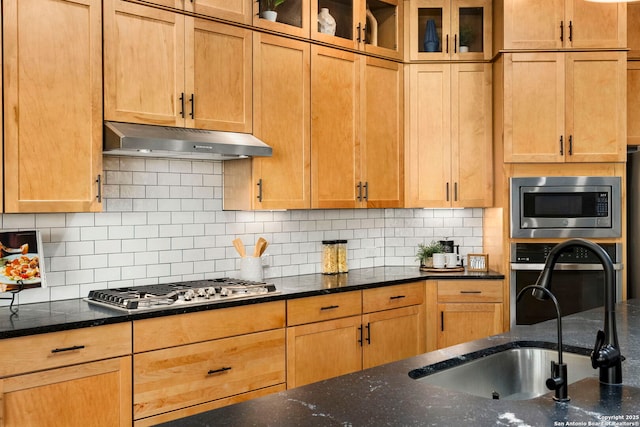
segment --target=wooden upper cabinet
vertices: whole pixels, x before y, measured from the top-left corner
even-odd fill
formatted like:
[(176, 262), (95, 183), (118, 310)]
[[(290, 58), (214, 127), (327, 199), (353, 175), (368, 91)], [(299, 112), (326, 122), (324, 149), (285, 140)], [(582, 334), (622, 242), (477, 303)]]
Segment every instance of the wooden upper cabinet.
[[(310, 35), (312, 39), (339, 46), (369, 52), (388, 57), (400, 59), (402, 54), (403, 0), (356, 0), (352, 2), (346, 2), (342, 0), (309, 0), (311, 21)], [(321, 31), (317, 22), (317, 17), (324, 8), (336, 22), (335, 34), (331, 34)]]
[(403, 200), (403, 188), (402, 94), (403, 78), (400, 65), (394, 62), (363, 57), (355, 54), (312, 45), (311, 112), (312, 208), (400, 207)]
[(406, 174), (405, 182), (406, 194), (405, 207), (477, 207), (490, 206), (492, 202), (492, 157), (491, 69), (489, 64), (479, 63), (460, 64), (414, 64), (409, 67), (409, 116), (408, 125), (409, 133), (405, 150)]
[(8, 0), (2, 4), (3, 33), (4, 121), (4, 175), (11, 178), (4, 180), (5, 212), (93, 212), (101, 210), (99, 179), (102, 169), (102, 22), (100, 5), (93, 1), (83, 0), (54, 1), (50, 0)]
[[(310, 38), (310, 0), (288, 0), (278, 6), (276, 10), (276, 16), (274, 21), (268, 19), (264, 13), (266, 10), (264, 1), (253, 1), (253, 25), (260, 28), (264, 28), (282, 33), (300, 37)], [(317, 25), (314, 19), (313, 25)]]
[(403, 71), (402, 64), (390, 61), (372, 58), (366, 58), (363, 62), (365, 67), (361, 101), (363, 111), (362, 120), (361, 176), (360, 181), (362, 182), (364, 203), (368, 208), (382, 208), (403, 207), (404, 193), (403, 90)]
[(624, 162), (626, 149), (626, 54), (622, 52), (572, 52), (568, 53), (516, 53), (504, 55), (504, 162)]
[(359, 122), (360, 106), (359, 100), (360, 86), (360, 57), (353, 53), (312, 45), (311, 50), (311, 155), (312, 208), (354, 208), (359, 205), (363, 194), (360, 182), (360, 142), (361, 138)]
[(254, 88), (254, 135), (273, 148), (272, 157), (257, 157), (250, 159), (224, 161), (224, 209), (238, 210), (263, 209), (307, 209), (311, 206), (310, 193), (310, 43), (256, 32), (254, 36), (254, 70), (253, 74)]
[(629, 48), (628, 59), (640, 59), (640, 25), (637, 24), (640, 23), (640, 3), (629, 3), (627, 6), (627, 23), (633, 23), (633, 25), (627, 25), (627, 45)]
[(622, 3), (599, 3), (582, 0), (542, 0), (534, 2), (500, 1), (494, 2), (495, 14), (494, 25), (503, 31), (503, 38), (496, 41), (496, 49), (549, 49), (572, 48), (626, 48), (627, 6)]
[(182, 14), (119, 0), (104, 1), (105, 97), (105, 120), (242, 132), (252, 132), (251, 92), (251, 31), (228, 25), (190, 17)]
[[(410, 4), (410, 9), (408, 15), (409, 59), (414, 60), (475, 60), (490, 59), (491, 55), (492, 25), (492, 13), (491, 2), (487, 0), (413, 0)], [(435, 37), (431, 36), (431, 26), (435, 31)]]
[(126, 0), (133, 2), (143, 4), (152, 4), (174, 9), (181, 11), (194, 12), (198, 14), (246, 24), (250, 24), (252, 19), (252, 0)]
[(628, 61), (627, 66), (627, 145), (640, 145), (640, 61)]

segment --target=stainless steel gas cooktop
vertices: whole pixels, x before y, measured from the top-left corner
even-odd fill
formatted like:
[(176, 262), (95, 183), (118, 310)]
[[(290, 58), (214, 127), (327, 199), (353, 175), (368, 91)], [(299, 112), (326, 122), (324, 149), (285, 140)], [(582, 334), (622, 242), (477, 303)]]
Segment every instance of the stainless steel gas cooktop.
[(199, 305), (236, 299), (244, 299), (260, 297), (279, 293), (275, 285), (263, 282), (257, 282), (228, 278), (221, 278), (208, 280), (128, 287), (98, 290), (92, 290), (86, 299), (89, 303), (105, 307), (113, 308), (131, 313), (143, 311), (160, 310), (174, 307), (176, 308), (188, 305)]

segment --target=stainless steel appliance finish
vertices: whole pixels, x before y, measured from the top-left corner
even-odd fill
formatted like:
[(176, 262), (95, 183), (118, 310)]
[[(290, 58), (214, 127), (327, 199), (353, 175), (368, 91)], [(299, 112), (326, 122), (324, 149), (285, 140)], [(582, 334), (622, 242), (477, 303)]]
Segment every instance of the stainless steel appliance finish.
[[(427, 376), (414, 378), (422, 382), (452, 390), (490, 399), (513, 400), (525, 400), (532, 399), (550, 392), (544, 384), (550, 373), (549, 368), (552, 360), (557, 362), (557, 350), (533, 347), (513, 348), (459, 365), (455, 367), (436, 372)], [(598, 372), (592, 368), (590, 360), (588, 356), (564, 352), (564, 360), (568, 367), (568, 383), (570, 384), (585, 378), (595, 376)]]
[(562, 177), (511, 177), (511, 204), (510, 221), (512, 238), (567, 238), (571, 237), (592, 238), (612, 238), (621, 237), (621, 177), (564, 176)]
[[(604, 305), (604, 271), (597, 257), (589, 250), (582, 248), (572, 248), (561, 255), (553, 273), (553, 292), (559, 302), (563, 316), (583, 311)], [(517, 305), (516, 296), (524, 286), (535, 284), (543, 268), (548, 255), (556, 243), (511, 243), (510, 285), (511, 283), (510, 298), (511, 325), (522, 324), (532, 324), (556, 318), (555, 309), (551, 303), (543, 303), (525, 295)], [(616, 274), (616, 301), (622, 301), (622, 245), (618, 243), (600, 244), (611, 257)]]
[(199, 305), (238, 299), (256, 298), (279, 293), (274, 284), (226, 278), (153, 285), (97, 290), (92, 290), (86, 299), (89, 303), (105, 307), (113, 308), (131, 313), (135, 312), (159, 310), (182, 307), (186, 305)]
[(272, 148), (251, 134), (149, 125), (113, 122), (105, 122), (103, 154), (134, 156), (161, 157), (214, 160), (226, 160), (257, 156), (272, 156)]

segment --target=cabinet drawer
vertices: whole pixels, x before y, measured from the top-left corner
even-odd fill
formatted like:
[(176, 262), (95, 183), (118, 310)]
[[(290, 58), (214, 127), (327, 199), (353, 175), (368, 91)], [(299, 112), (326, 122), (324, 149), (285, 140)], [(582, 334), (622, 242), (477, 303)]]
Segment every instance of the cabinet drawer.
[(343, 293), (333, 294), (317, 296), (292, 300), (287, 302), (287, 323), (289, 326), (315, 322), (362, 314), (362, 295), (360, 291), (355, 291)]
[(285, 382), (285, 329), (274, 330), (171, 348), (134, 355), (134, 418), (138, 419), (278, 384)]
[(367, 313), (414, 305), (418, 305), (423, 303), (425, 294), (424, 283), (420, 282), (408, 284), (384, 287), (372, 289), (363, 290), (363, 312)]
[(188, 344), (284, 327), (285, 323), (285, 302), (280, 300), (275, 302), (250, 304), (242, 306), (192, 313), (134, 321), (133, 325), (134, 343), (134, 353)]
[(438, 281), (438, 303), (457, 302), (502, 302), (503, 298), (503, 281), (499, 280), (464, 280), (458, 281), (453, 280), (449, 281)]
[(44, 334), (7, 339), (1, 341), (2, 351), (9, 358), (0, 367), (0, 376), (6, 376), (98, 360), (131, 354), (131, 322), (63, 331)]

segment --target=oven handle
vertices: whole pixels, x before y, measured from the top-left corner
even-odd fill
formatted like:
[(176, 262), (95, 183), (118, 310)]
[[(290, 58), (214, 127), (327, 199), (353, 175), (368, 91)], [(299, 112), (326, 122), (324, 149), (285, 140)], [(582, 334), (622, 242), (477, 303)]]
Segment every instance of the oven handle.
[[(592, 264), (570, 263), (559, 263), (555, 265), (554, 270), (571, 271), (592, 271), (603, 270), (602, 264)], [(543, 263), (528, 264), (524, 263), (511, 263), (511, 271), (542, 271), (544, 267)], [(624, 264), (620, 263), (613, 264), (615, 270), (622, 270)]]

